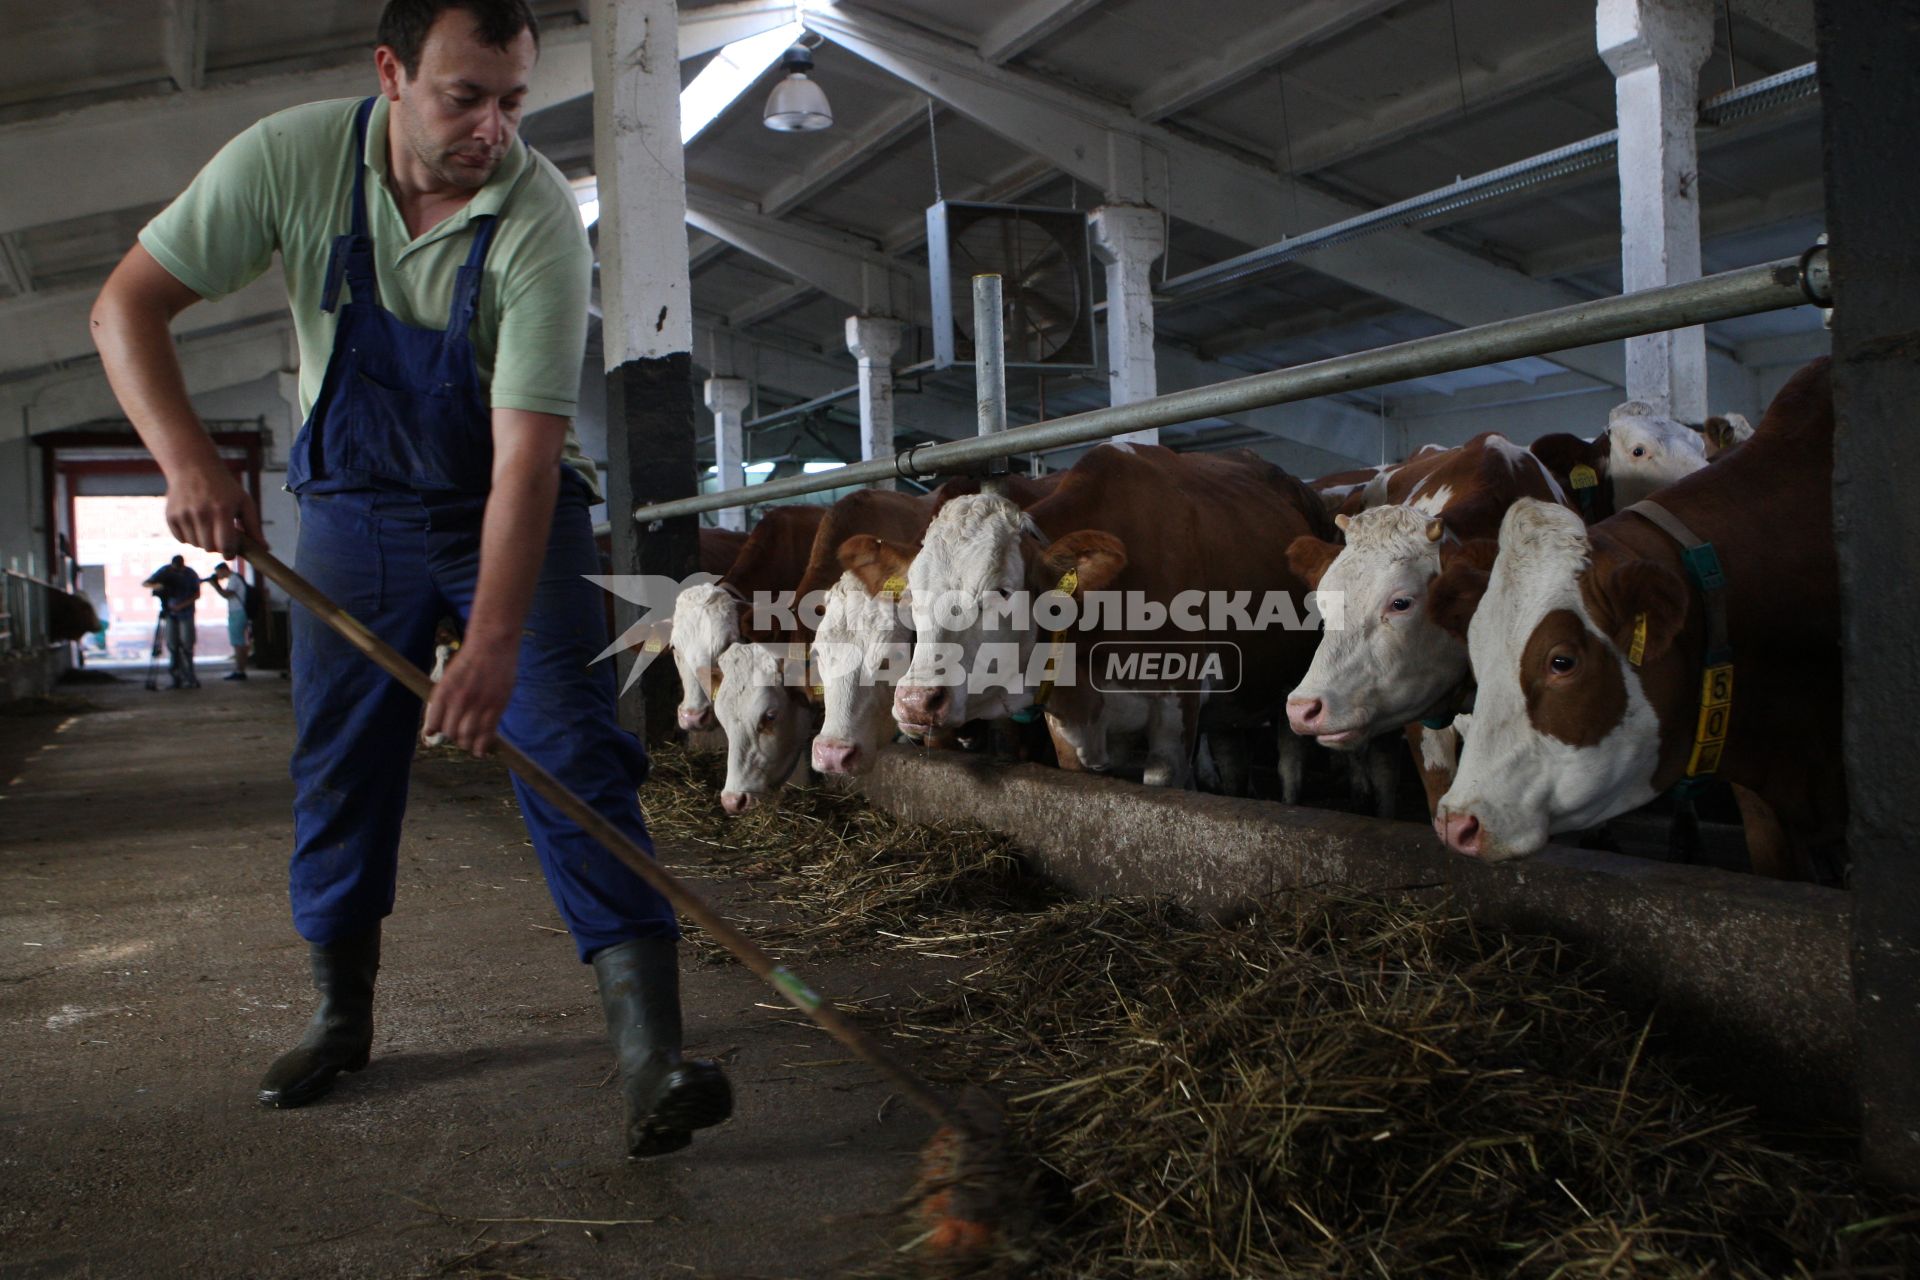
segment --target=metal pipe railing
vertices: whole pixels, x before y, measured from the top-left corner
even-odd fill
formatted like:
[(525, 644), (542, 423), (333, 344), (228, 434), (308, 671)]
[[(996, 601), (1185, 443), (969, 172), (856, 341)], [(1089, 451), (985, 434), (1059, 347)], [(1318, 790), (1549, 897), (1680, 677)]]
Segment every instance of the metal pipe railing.
[(632, 518), (649, 522), (903, 476), (929, 476), (1027, 452), (1093, 443), (1121, 434), (1348, 392), (1411, 379), (1805, 304), (1830, 305), (1826, 249), (1817, 245), (1797, 259), (1784, 259), (1666, 287), (1594, 300), (1360, 352), (1009, 429), (989, 436), (916, 446), (890, 458), (856, 463), (818, 476), (769, 481), (747, 492), (736, 490), (639, 506)]

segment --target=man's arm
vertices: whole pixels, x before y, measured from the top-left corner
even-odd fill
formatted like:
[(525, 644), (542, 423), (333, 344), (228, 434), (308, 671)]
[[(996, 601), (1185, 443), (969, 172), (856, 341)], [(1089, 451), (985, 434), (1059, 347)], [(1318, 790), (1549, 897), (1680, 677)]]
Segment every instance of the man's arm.
[(219, 458), (217, 450), (192, 407), (169, 330), (171, 320), (200, 296), (166, 271), (143, 246), (135, 244), (111, 275), (92, 308), (91, 331), (111, 386), (128, 417), (159, 464), (168, 483), (166, 521), (176, 539), (229, 557), (238, 553), (240, 528), (265, 545), (253, 501)]
[(426, 712), (424, 732), (441, 734), (478, 757), (490, 747), (513, 688), (523, 625), (544, 562), (560, 478), (559, 465), (570, 421), (566, 417), (498, 407), (491, 412), (494, 447), (492, 486), (484, 511), (478, 584), (463, 642), (434, 691)]

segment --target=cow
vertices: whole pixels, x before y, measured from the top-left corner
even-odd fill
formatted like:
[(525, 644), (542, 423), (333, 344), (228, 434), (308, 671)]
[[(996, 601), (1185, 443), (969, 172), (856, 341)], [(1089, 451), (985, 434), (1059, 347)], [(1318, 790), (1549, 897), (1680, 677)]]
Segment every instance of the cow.
[(712, 696), (720, 653), (742, 638), (756, 638), (749, 605), (755, 596), (793, 590), (806, 570), (815, 535), (827, 511), (819, 505), (797, 504), (769, 508), (743, 543), (727, 574), (719, 582), (686, 587), (675, 600), (668, 643), (681, 681), (682, 695), (676, 717), (683, 730), (696, 731), (714, 728)]
[(1732, 664), (1730, 721), (1719, 678), (1706, 685), (1709, 605), (1675, 538), (1638, 510), (1624, 510), (1588, 528), (1565, 508), (1523, 499), (1504, 518), (1489, 567), (1485, 550), (1447, 567), (1428, 595), (1428, 612), (1467, 644), (1479, 688), (1454, 779), (1434, 814), (1434, 827), (1449, 849), (1490, 861), (1526, 856), (1540, 849), (1551, 833), (1586, 828), (1645, 803), (1683, 779), (1693, 758), (1714, 759), (1714, 724), (1725, 732), (1713, 774), (1733, 785), (1747, 823), (1754, 869), (1773, 875), (1810, 875), (1814, 853), (1845, 829), (1840, 732), (1839, 607), (1831, 496), (1833, 412), (1829, 362), (1822, 358), (1796, 373), (1774, 400), (1751, 439), (1718, 462), (1661, 491), (1656, 503), (1695, 537), (1711, 544), (1726, 581), (1721, 597)]
[[(777, 697), (728, 683), (722, 675), (714, 692), (714, 713), (728, 736), (728, 780), (719, 800), (728, 812), (742, 812), (785, 783), (799, 768), (824, 710), (845, 695), (851, 696), (852, 674), (836, 662), (820, 675), (820, 697), (815, 698), (813, 679), (783, 679)], [(900, 545), (914, 545), (937, 510), (956, 497), (979, 491), (979, 480), (964, 475), (922, 496), (882, 489), (861, 489), (834, 503), (816, 530), (797, 592), (792, 626), (769, 638), (806, 648), (819, 625), (829, 627), (829, 640), (836, 644), (843, 621), (831, 611), (852, 604), (851, 593), (837, 589), (845, 570), (839, 552), (845, 543), (866, 537)], [(1050, 481), (1009, 475), (1004, 485), (1013, 501), (1031, 501), (1053, 488)], [(826, 762), (846, 767), (858, 756), (858, 743), (827, 737)], [(756, 679), (777, 671), (784, 677), (789, 668), (754, 661), (740, 669)]]
[(1706, 446), (1701, 433), (1665, 416), (1644, 401), (1630, 400), (1613, 409), (1608, 418), (1609, 472), (1614, 510), (1622, 510), (1707, 465)]
[[(1262, 555), (1251, 532), (1285, 538), (1332, 527), (1321, 499), (1298, 480), (1251, 454), (1178, 454), (1157, 445), (1097, 446), (1062, 476), (1056, 491), (1022, 514), (1011, 502), (990, 495), (956, 499), (934, 519), (906, 577), (916, 642), (909, 668), (894, 694), (894, 719), (909, 735), (956, 727), (973, 718), (1002, 718), (1043, 705), (1064, 767), (1105, 770), (1107, 719), (1138, 699), (1148, 735), (1147, 785), (1185, 785), (1204, 703), (1208, 724), (1227, 726), (1270, 715), (1313, 651), (1313, 632), (1276, 626), (1223, 633), (1182, 629), (1171, 606), (1182, 593), (1217, 593), (1260, 607), (1279, 593), (1297, 622), (1305, 585), (1279, 558)], [(1183, 642), (1228, 640), (1240, 646), (1240, 688), (1217, 693), (1142, 664), (1102, 673), (1103, 692), (1093, 686), (1095, 645), (1123, 641), (1164, 654)], [(1108, 613), (1090, 617), (1089, 595), (1108, 594), (1140, 603), (1150, 626), (1128, 629)], [(1058, 592), (1077, 606), (1072, 624), (1049, 637), (1041, 625), (1041, 599)], [(1005, 676), (1036, 674), (1070, 644), (1073, 662), (1053, 684)], [(1036, 607), (1024, 618), (1008, 614), (1023, 598)], [(980, 667), (982, 654), (1002, 660), (994, 673)]]
[(1342, 625), (1324, 632), (1305, 676), (1286, 699), (1289, 729), (1334, 750), (1359, 751), (1382, 734), (1405, 731), (1430, 804), (1439, 797), (1456, 745), (1450, 728), (1420, 721), (1448, 720), (1470, 677), (1466, 648), (1427, 616), (1424, 607), (1431, 583), (1441, 572), (1444, 546), (1493, 535), (1507, 507), (1523, 496), (1566, 504), (1567, 492), (1539, 456), (1490, 431), (1455, 449), (1426, 454), (1395, 470), (1387, 484), (1390, 503), (1337, 519), (1345, 545), (1309, 536), (1295, 539), (1285, 553), (1294, 569), (1318, 591), (1340, 596)]

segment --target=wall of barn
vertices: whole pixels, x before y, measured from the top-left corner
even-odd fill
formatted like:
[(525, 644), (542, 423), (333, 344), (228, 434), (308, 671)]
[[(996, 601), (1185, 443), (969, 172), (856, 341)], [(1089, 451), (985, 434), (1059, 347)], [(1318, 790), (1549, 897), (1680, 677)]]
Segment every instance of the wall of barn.
[(45, 531), (38, 449), (23, 437), (0, 440), (0, 563), (9, 563), (17, 557), (24, 564), (26, 555), (31, 551), (38, 566), (45, 561)]

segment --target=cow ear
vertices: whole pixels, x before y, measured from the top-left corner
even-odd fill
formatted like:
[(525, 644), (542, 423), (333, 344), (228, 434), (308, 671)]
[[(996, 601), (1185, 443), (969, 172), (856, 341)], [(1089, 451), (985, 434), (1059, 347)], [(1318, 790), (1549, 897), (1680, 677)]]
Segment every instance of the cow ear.
[(855, 575), (869, 595), (878, 595), (884, 590), (900, 591), (912, 559), (912, 553), (897, 544), (890, 544), (870, 534), (860, 534), (846, 539), (838, 549), (839, 562), (844, 570)]
[[(1667, 567), (1649, 559), (1628, 559), (1588, 573), (1587, 581), (1591, 588), (1589, 611), (1598, 613), (1596, 620), (1623, 653), (1633, 654), (1642, 615), (1646, 619), (1644, 640), (1639, 643), (1639, 666), (1657, 660), (1671, 648), (1685, 625), (1690, 597), (1685, 583)], [(1599, 596), (1597, 611), (1591, 595)]]
[(1498, 543), (1491, 539), (1476, 539), (1456, 547), (1444, 547), (1442, 553), (1442, 570), (1429, 590), (1426, 607), (1428, 615), (1434, 623), (1461, 641), (1466, 641), (1468, 627), (1488, 584), (1491, 568), (1498, 551)]
[(724, 673), (718, 665), (700, 667), (696, 673), (698, 678), (706, 690), (709, 698), (713, 697), (718, 691), (722, 682)]
[(1288, 566), (1311, 588), (1317, 589), (1327, 569), (1342, 550), (1341, 546), (1310, 535), (1301, 535), (1292, 540), (1286, 552)]
[(1090, 591), (1103, 590), (1117, 578), (1128, 562), (1124, 544), (1116, 537), (1103, 531), (1081, 530), (1063, 536), (1046, 547), (1034, 561), (1031, 586), (1037, 591), (1055, 590), (1070, 570), (1078, 577), (1073, 593), (1077, 596)]

